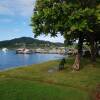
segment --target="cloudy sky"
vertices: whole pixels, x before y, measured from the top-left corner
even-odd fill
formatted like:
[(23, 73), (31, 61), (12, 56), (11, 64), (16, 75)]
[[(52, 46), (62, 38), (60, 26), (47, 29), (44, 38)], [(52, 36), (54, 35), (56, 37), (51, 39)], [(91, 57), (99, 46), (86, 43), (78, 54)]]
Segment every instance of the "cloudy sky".
[[(24, 36), (29, 37), (34, 37), (34, 33), (33, 35), (32, 30), (30, 26), (29, 27), (30, 22), (30, 18), (32, 15), (33, 8), (35, 3), (35, 0), (0, 0), (0, 41), (5, 40), (7, 40), (20, 37)], [(48, 40), (54, 42), (63, 42), (64, 38), (59, 35), (58, 37), (60, 38), (50, 38), (50, 36), (46, 37), (44, 36), (39, 36), (38, 39), (42, 40), (46, 39), (44, 40)]]

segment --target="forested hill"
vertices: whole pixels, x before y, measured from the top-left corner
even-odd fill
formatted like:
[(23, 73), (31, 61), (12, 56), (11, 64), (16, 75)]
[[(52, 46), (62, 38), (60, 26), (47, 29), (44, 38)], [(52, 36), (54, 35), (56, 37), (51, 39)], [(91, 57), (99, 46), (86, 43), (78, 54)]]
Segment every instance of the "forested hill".
[(55, 43), (47, 41), (40, 40), (29, 37), (22, 37), (20, 38), (16, 38), (11, 40), (1, 41), (0, 42), (0, 48), (6, 47), (7, 48), (15, 48), (22, 47), (25, 43), (26, 47), (30, 48), (37, 47), (56, 47), (63, 46), (63, 43)]

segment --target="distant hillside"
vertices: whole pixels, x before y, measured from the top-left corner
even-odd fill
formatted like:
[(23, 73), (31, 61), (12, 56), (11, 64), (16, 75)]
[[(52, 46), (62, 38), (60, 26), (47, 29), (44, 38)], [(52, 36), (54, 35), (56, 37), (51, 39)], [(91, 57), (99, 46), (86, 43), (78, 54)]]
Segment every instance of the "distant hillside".
[(47, 41), (40, 40), (28, 37), (23, 37), (19, 38), (16, 38), (11, 40), (1, 41), (0, 42), (0, 48), (6, 47), (7, 48), (17, 48), (22, 47), (25, 43), (26, 47), (30, 48), (37, 47), (35, 48), (40, 47), (58, 47), (63, 46), (63, 43), (55, 43)]

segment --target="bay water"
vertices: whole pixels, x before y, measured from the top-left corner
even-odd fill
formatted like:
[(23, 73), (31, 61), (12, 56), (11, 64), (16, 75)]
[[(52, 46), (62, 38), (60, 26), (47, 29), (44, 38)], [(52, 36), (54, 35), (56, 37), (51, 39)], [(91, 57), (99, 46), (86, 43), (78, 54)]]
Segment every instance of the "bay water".
[(1, 71), (7, 69), (21, 66), (25, 66), (29, 65), (36, 64), (48, 61), (53, 60), (60, 59), (64, 56), (63, 55), (57, 54), (42, 54), (38, 53), (28, 54), (16, 54), (16, 51), (14, 50), (9, 50), (5, 52), (4, 53), (1, 49), (0, 51), (0, 69)]

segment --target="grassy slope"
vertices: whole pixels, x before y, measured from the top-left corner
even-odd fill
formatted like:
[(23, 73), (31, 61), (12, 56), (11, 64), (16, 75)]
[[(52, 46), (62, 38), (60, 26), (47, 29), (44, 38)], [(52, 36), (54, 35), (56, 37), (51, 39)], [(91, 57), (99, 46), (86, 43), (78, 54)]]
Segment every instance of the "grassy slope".
[(100, 60), (98, 60), (96, 64), (92, 65), (93, 64), (90, 64), (89, 60), (86, 59), (82, 61), (82, 65), (81, 66), (85, 68), (83, 68), (78, 72), (72, 72), (71, 69), (72, 64), (73, 60), (72, 59), (68, 59), (70, 60), (67, 60), (67, 64), (65, 65), (66, 69), (63, 71), (56, 71), (52, 73), (48, 73), (48, 69), (50, 69), (58, 66), (59, 62), (57, 61), (53, 61), (35, 65), (10, 70), (3, 72), (0, 73), (0, 99), (3, 100), (89, 100), (89, 96), (91, 92), (91, 91), (95, 89), (96, 85), (100, 84)]

